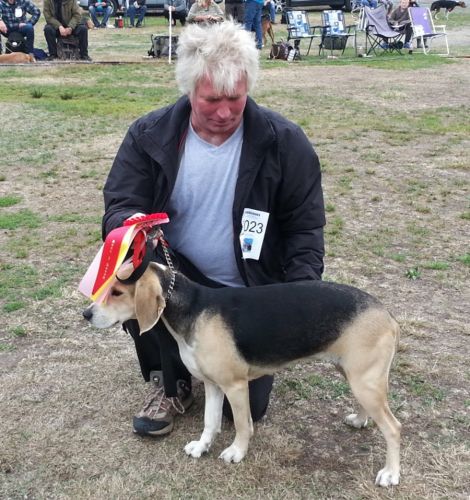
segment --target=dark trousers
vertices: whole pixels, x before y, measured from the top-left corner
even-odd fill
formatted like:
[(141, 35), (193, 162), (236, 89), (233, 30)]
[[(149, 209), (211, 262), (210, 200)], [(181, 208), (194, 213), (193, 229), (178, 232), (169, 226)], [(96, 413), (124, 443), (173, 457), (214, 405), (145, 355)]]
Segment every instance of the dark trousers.
[(228, 3), (226, 0), (225, 5), (225, 16), (227, 20), (231, 16), (237, 23), (244, 24), (244, 15), (245, 3), (243, 2), (232, 3), (232, 2)]
[[(161, 321), (151, 330), (140, 336), (138, 324), (134, 319), (125, 323), (125, 328), (133, 338), (143, 377), (148, 382), (150, 378), (150, 370), (161, 370), (163, 374), (165, 392), (168, 397), (177, 397), (177, 390), (176, 383), (178, 379), (185, 380), (191, 388), (191, 375), (181, 360), (176, 342)], [(252, 418), (255, 421), (259, 420), (266, 412), (268, 405), (274, 377), (269, 375), (250, 381), (249, 386), (249, 395)], [(173, 264), (189, 278), (201, 284), (215, 288), (223, 286), (203, 276), (188, 260), (172, 253)], [(230, 406), (225, 398), (223, 414), (228, 418), (232, 420), (232, 414)], [(162, 261), (160, 256), (157, 261)]]
[[(34, 27), (30, 23), (26, 23), (26, 25), (20, 28), (14, 29), (8, 29), (7, 34), (1, 34), (7, 38), (9, 34), (15, 31), (19, 32), (25, 39), (26, 47), (25, 46), (26, 53), (33, 54), (34, 44)], [(1, 40), (0, 42), (0, 48), (1, 46)]]
[[(180, 20), (181, 26), (185, 26), (187, 14), (184, 10), (184, 12), (179, 12), (173, 11), (171, 14), (173, 25), (176, 25), (176, 20)], [(164, 16), (169, 22), (169, 12), (165, 10)]]
[[(44, 32), (46, 41), (47, 42), (49, 55), (53, 57), (57, 57), (57, 40), (60, 36), (59, 30), (50, 24), (46, 24), (44, 28)], [(88, 28), (84, 25), (80, 24), (73, 29), (72, 34), (77, 37), (79, 41), (79, 45), (80, 57), (84, 57), (88, 56)]]

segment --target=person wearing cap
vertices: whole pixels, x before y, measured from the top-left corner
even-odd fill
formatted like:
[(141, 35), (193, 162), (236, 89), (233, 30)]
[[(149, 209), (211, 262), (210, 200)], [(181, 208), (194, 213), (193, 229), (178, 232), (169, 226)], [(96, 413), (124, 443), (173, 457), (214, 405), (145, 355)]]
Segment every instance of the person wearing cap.
[[(138, 214), (167, 213), (170, 221), (162, 226), (174, 267), (193, 280), (209, 287), (248, 287), (284, 282), (322, 279), (324, 253), (323, 230), (325, 219), (319, 160), (309, 140), (299, 126), (271, 110), (256, 103), (250, 96), (255, 87), (259, 69), (259, 54), (252, 35), (238, 23), (229, 20), (220, 23), (187, 25), (179, 37), (175, 74), (181, 97), (174, 103), (144, 116), (131, 125), (117, 153), (104, 187), (103, 238), (127, 219)], [(168, 434), (173, 429), (175, 417), (184, 413), (192, 403), (191, 376), (181, 360), (176, 343), (162, 322), (140, 336), (138, 323), (132, 319), (124, 325), (134, 340), (143, 378), (153, 386), (141, 409), (133, 418), (133, 431), (141, 435), (158, 436)], [(249, 383), (251, 417), (256, 422), (266, 414), (273, 381), (273, 376), (264, 376)], [(154, 259), (167, 264), (158, 244)], [(226, 401), (223, 413), (231, 419), (231, 410)]]

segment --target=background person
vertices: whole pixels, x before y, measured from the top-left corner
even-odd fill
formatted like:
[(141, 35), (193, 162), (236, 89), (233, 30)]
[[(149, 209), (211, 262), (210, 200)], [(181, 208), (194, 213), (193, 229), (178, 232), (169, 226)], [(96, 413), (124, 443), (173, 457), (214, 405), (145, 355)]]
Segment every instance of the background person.
[(176, 25), (176, 20), (179, 20), (182, 26), (186, 25), (186, 20), (188, 13), (187, 7), (186, 0), (170, 0), (163, 5), (165, 10), (164, 14), (165, 18), (169, 21), (169, 12), (171, 9), (171, 14), (173, 25)]
[(262, 13), (262, 9), (264, 5), (264, 0), (246, 0), (245, 5), (245, 10), (244, 25), (246, 30), (250, 32), (253, 31), (255, 32), (256, 47), (261, 50), (263, 46), (262, 32), (261, 19)]
[(187, 17), (187, 21), (191, 23), (211, 23), (220, 22), (224, 21), (224, 13), (220, 7), (212, 0), (196, 0), (193, 4), (190, 9)]
[(245, 0), (225, 0), (225, 18), (228, 19), (233, 18), (233, 20), (241, 24), (245, 23), (244, 22), (244, 14)]
[(130, 2), (129, 6), (127, 10), (127, 13), (129, 17), (129, 27), (133, 29), (134, 25), (135, 18), (137, 15), (137, 24), (135, 25), (136, 29), (141, 27), (145, 16), (147, 11), (146, 0), (134, 0), (136, 1)]
[[(131, 125), (118, 151), (104, 188), (105, 213), (103, 219), (103, 237), (132, 215), (167, 212), (171, 221), (163, 227), (176, 267), (193, 280), (211, 287), (264, 285), (272, 283), (321, 279), (324, 253), (323, 230), (325, 219), (319, 161), (308, 139), (300, 128), (277, 113), (258, 105), (248, 94), (254, 89), (259, 69), (259, 55), (250, 33), (237, 23), (227, 21), (208, 25), (191, 24), (179, 37), (176, 79), (182, 95), (174, 104), (150, 113)], [(193, 401), (190, 374), (180, 359), (176, 343), (161, 322), (140, 337), (137, 321), (128, 321), (124, 327), (133, 337), (144, 380), (153, 382), (153, 387), (141, 410), (133, 419), (134, 433), (151, 436), (167, 434), (172, 430), (175, 416), (185, 411)], [(249, 382), (252, 420), (259, 420), (266, 412), (273, 380), (270, 375)], [(256, 231), (240, 241), (241, 228), (249, 229), (256, 220)], [(224, 414), (230, 416), (230, 407), (225, 403)]]
[[(106, 28), (110, 16), (112, 12), (112, 8), (110, 4), (106, 0), (100, 1), (93, 0), (89, 0), (88, 7), (91, 19), (93, 23), (96, 28)], [(98, 15), (102, 15), (102, 19), (101, 24), (98, 19)]]
[(57, 59), (57, 40), (59, 37), (66, 38), (72, 35), (76, 36), (79, 42), (80, 60), (92, 61), (88, 54), (88, 28), (82, 22), (82, 11), (75, 0), (44, 0), (44, 15), (46, 22), (44, 31), (49, 53), (49, 59)]
[(408, 10), (410, 6), (410, 0), (401, 0), (399, 5), (393, 10), (388, 17), (388, 21), (394, 30), (400, 33), (405, 33), (404, 49), (412, 49), (411, 40), (413, 32)]
[[(19, 32), (26, 40), (26, 52), (34, 57), (34, 26), (39, 19), (41, 13), (39, 8), (28, 0), (0, 0), (0, 33), (7, 38), (13, 32)], [(28, 20), (27, 14), (31, 15)]]

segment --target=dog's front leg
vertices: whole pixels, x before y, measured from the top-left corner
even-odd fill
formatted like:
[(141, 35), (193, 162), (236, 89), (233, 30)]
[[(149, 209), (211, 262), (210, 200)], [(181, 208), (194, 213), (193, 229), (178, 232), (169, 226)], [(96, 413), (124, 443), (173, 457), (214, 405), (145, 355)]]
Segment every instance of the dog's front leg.
[(250, 409), (249, 398), (248, 383), (244, 382), (227, 390), (226, 394), (232, 409), (236, 434), (234, 442), (221, 453), (220, 457), (227, 462), (239, 463), (244, 457), (248, 449), (249, 440), (253, 433), (253, 426)]
[(224, 394), (218, 386), (208, 381), (204, 381), (205, 393), (205, 400), (204, 429), (199, 441), (193, 441), (187, 444), (184, 449), (187, 454), (193, 457), (198, 458), (204, 453), (208, 451), (217, 433), (221, 431), (222, 410)]

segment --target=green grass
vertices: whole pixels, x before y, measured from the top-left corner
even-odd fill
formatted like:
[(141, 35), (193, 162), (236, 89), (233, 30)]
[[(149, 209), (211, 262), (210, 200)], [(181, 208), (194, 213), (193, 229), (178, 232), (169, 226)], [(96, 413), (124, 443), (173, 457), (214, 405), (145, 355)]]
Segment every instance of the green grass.
[(41, 219), (38, 215), (27, 209), (25, 209), (18, 212), (10, 213), (0, 213), (0, 229), (15, 230), (23, 228), (31, 229), (39, 227), (41, 223)]
[(62, 294), (63, 288), (76, 280), (80, 273), (77, 265), (69, 264), (65, 262), (56, 262), (51, 269), (42, 267), (38, 269), (25, 263), (5, 264), (0, 264), (0, 299), (3, 303), (2, 307), (3, 311), (10, 313), (25, 308), (30, 301), (40, 301), (52, 298), (59, 298)]
[(303, 399), (307, 400), (313, 397), (320, 399), (339, 399), (350, 394), (349, 386), (347, 382), (330, 377), (324, 377), (320, 375), (311, 374), (303, 378), (293, 378), (283, 380), (279, 388), (280, 394), (290, 394), (294, 395), (295, 399)]
[(21, 202), (22, 198), (23, 197), (11, 195), (6, 195), (8, 196), (0, 196), (0, 207), (9, 207), (17, 204)]
[(445, 398), (445, 393), (443, 389), (425, 380), (425, 378), (416, 374), (409, 374), (402, 378), (404, 383), (407, 387), (409, 392), (414, 396), (421, 398), (425, 404), (430, 405), (442, 402)]

